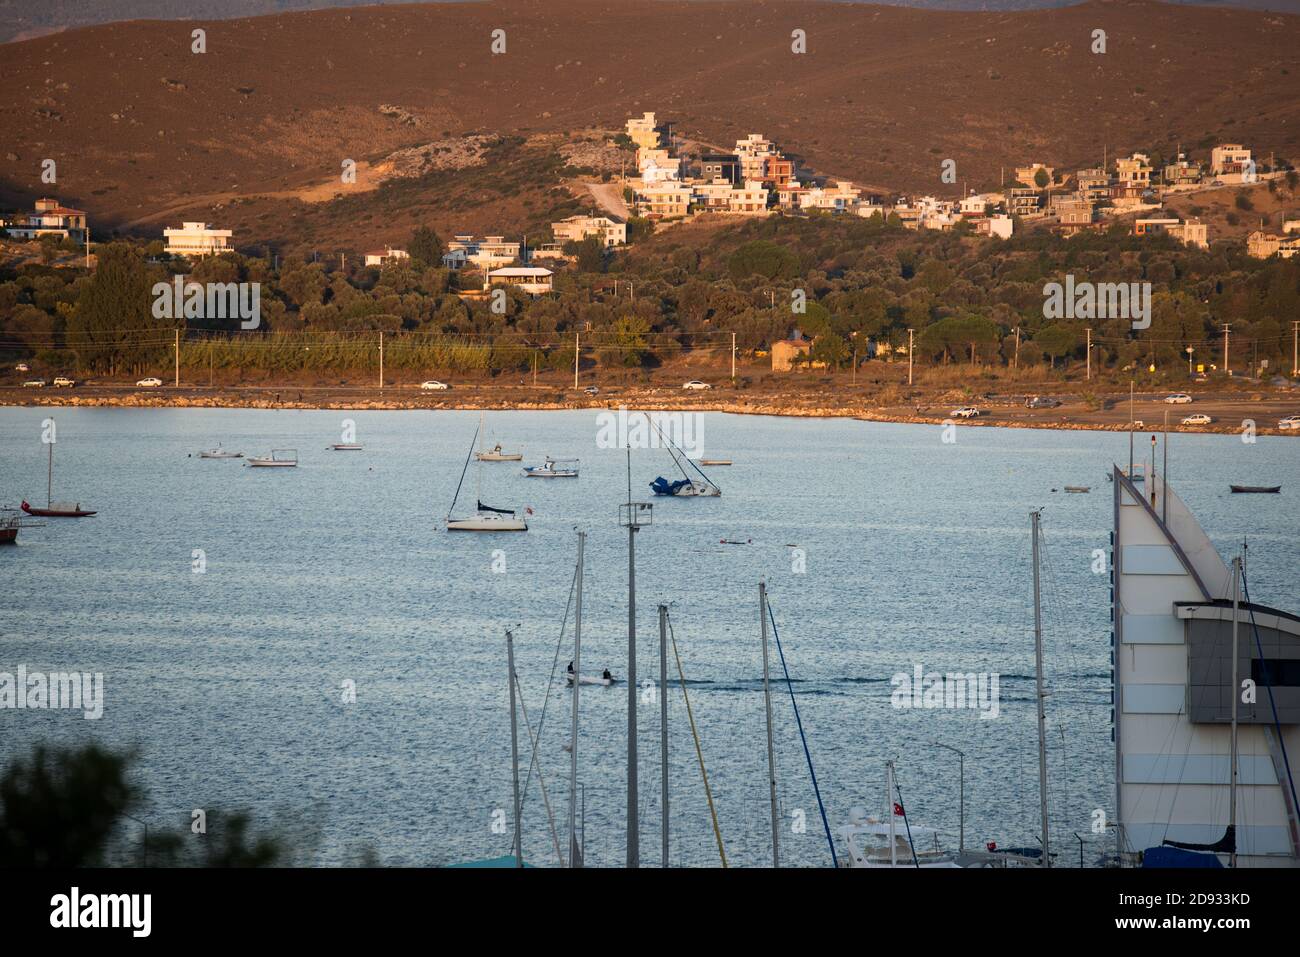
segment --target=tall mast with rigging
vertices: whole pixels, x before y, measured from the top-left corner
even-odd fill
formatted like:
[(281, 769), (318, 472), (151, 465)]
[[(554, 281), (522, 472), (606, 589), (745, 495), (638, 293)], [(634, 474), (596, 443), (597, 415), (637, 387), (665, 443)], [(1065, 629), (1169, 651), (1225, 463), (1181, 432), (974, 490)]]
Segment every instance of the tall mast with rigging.
[(1042, 849), (1042, 867), (1051, 867), (1048, 812), (1044, 681), (1043, 666), (1041, 597), (1040, 576), (1040, 510), (1031, 511), (1035, 637), (1035, 661), (1040, 799), (1040, 818)]

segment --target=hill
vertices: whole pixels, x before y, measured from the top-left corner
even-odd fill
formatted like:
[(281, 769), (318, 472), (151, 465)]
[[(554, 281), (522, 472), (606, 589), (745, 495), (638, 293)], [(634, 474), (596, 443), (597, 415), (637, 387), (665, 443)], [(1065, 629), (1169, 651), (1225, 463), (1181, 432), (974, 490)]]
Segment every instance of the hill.
[[(1300, 18), (1291, 15), (1146, 2), (1095, 2), (1054, 10), (962, 13), (867, 5), (779, 0), (748, 2), (489, 0), (483, 3), (364, 7), (207, 22), (207, 53), (192, 54), (189, 22), (138, 21), (85, 28), (10, 44), (0, 70), (0, 111), (7, 135), (0, 161), (0, 202), (20, 207), (46, 192), (91, 212), (93, 227), (156, 235), (164, 224), (195, 217), (236, 227), (238, 243), (316, 244), (323, 248), (357, 248), (406, 238), (414, 222), (429, 221), (442, 233), (470, 229), (515, 233), (573, 204), (555, 146), (583, 130), (619, 128), (627, 116), (653, 109), (686, 137), (721, 144), (760, 130), (815, 170), (883, 188), (956, 193), (938, 180), (942, 159), (956, 159), (959, 182), (996, 188), (1002, 168), (1035, 160), (1068, 168), (1136, 149), (1206, 151), (1215, 141), (1230, 140), (1293, 159), (1300, 153)], [(472, 132), (498, 144), (493, 166), (430, 170), (398, 186), (366, 191), (394, 152), (462, 138)], [(39, 181), (44, 158), (58, 161), (57, 189)], [(360, 163), (356, 187), (338, 182), (344, 159)], [(791, 54), (790, 32), (807, 30), (808, 53)], [(490, 53), (492, 30), (506, 29), (507, 53)], [(1089, 52), (1094, 29), (1107, 31), (1107, 53)], [(502, 190), (496, 170), (507, 169), (511, 185)]]

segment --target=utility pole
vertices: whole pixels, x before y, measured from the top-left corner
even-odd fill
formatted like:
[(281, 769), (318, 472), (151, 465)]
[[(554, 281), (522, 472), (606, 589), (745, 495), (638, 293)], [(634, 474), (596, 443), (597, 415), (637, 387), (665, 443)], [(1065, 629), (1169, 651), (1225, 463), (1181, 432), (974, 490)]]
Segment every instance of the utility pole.
[(174, 383), (175, 387), (179, 388), (179, 327), (175, 332), (174, 354), (175, 360), (175, 376)]
[(1229, 338), (1230, 326), (1227, 322), (1223, 323), (1224, 347), (1224, 369), (1225, 375), (1229, 375)]
[(1089, 327), (1086, 331), (1086, 380), (1090, 380), (1091, 376), (1091, 330)]
[(731, 377), (734, 381), (736, 377), (736, 332), (731, 332)]
[(908, 352), (909, 361), (908, 370), (908, 383), (910, 387), (913, 383), (913, 339), (914, 329), (910, 328), (908, 330), (909, 337)]
[(1297, 348), (1300, 337), (1300, 321), (1293, 321), (1293, 365), (1292, 376), (1300, 376), (1300, 350)]
[(90, 268), (90, 230), (88, 226), (85, 232), (86, 241), (85, 245), (86, 253), (86, 268), (88, 272)]
[(1015, 329), (1015, 348), (1013, 362), (1013, 368), (1018, 370), (1018, 356), (1020, 345), (1020, 329), (1018, 325)]
[(575, 350), (574, 373), (574, 389), (578, 390), (579, 364), (579, 355), (580, 351), (579, 340), (579, 333), (575, 331)]
[(382, 391), (384, 387), (384, 333), (380, 330), (379, 337), (379, 389)]

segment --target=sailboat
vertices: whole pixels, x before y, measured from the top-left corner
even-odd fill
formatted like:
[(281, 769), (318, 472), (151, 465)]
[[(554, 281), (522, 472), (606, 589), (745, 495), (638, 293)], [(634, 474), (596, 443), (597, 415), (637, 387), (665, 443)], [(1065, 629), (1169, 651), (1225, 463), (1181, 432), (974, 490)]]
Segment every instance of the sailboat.
[[(721, 495), (721, 489), (710, 480), (697, 464), (689, 459), (681, 449), (677, 448), (670, 438), (651, 420), (652, 424), (666, 444), (666, 448), (684, 478), (671, 481), (661, 476), (648, 484), (655, 495), (681, 497), (717, 497)], [(683, 464), (684, 459), (699, 475), (701, 479), (694, 479), (686, 470)]]
[[(499, 442), (491, 450), (484, 450), (481, 446), (475, 454), (476, 460), (482, 462), (513, 462), (522, 460), (522, 452), (506, 452)], [(481, 410), (479, 429), (480, 437), (484, 433), (484, 414)]]
[(838, 830), (849, 853), (849, 867), (858, 868), (956, 868), (960, 866), (951, 854), (940, 846), (937, 831), (931, 828), (911, 825), (907, 820), (896, 784), (893, 761), (886, 761), (886, 799), (888, 823), (868, 815), (865, 809), (856, 806), (850, 810), (848, 824)]
[(21, 502), (21, 510), (30, 515), (41, 517), (64, 517), (75, 518), (92, 516), (96, 514), (96, 510), (83, 509), (81, 503), (53, 502), (52, 497), (52, 469), (54, 441), (47, 442), (48, 452), (47, 481), (47, 506), (43, 508), (32, 507), (26, 500)]
[(447, 531), (495, 532), (510, 531), (528, 531), (527, 520), (518, 516), (516, 510), (497, 508), (483, 504), (481, 497), (481, 466), (476, 471), (476, 511), (474, 515), (460, 518), (453, 517), (461, 488), (480, 433), (478, 429), (471, 444), (454, 497), (445, 520)]

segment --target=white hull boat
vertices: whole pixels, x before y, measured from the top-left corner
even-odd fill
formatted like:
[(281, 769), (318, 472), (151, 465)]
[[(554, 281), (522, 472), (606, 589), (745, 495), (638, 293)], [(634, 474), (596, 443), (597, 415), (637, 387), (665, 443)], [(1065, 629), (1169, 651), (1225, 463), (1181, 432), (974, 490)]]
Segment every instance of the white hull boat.
[(528, 531), (528, 526), (526, 521), (511, 514), (501, 514), (494, 512), (480, 512), (471, 517), (465, 518), (447, 518), (446, 523), (447, 531), (495, 532), (516, 531)]
[(476, 460), (483, 462), (512, 462), (521, 461), (523, 457), (522, 453), (511, 453), (503, 451), (501, 446), (497, 445), (491, 450), (476, 452)]
[(297, 451), (285, 449), (272, 450), (269, 456), (259, 457), (247, 457), (246, 462), (250, 467), (261, 468), (292, 468), (298, 465)]
[(577, 459), (565, 460), (555, 460), (547, 458), (541, 466), (524, 467), (523, 473), (527, 477), (552, 478), (577, 478), (579, 474), (578, 467), (566, 463), (577, 463)]
[(337, 443), (330, 446), (331, 450), (338, 451), (359, 451), (363, 450), (363, 446), (361, 444), (353, 443)]
[[(611, 686), (618, 680), (614, 677), (606, 678), (597, 676), (585, 675), (581, 675), (579, 683), (584, 686), (590, 685)], [(574, 673), (566, 673), (566, 684), (572, 686), (574, 682)]]
[(227, 451), (218, 446), (217, 448), (200, 452), (200, 458), (207, 459), (234, 459), (243, 458), (243, 453)]

